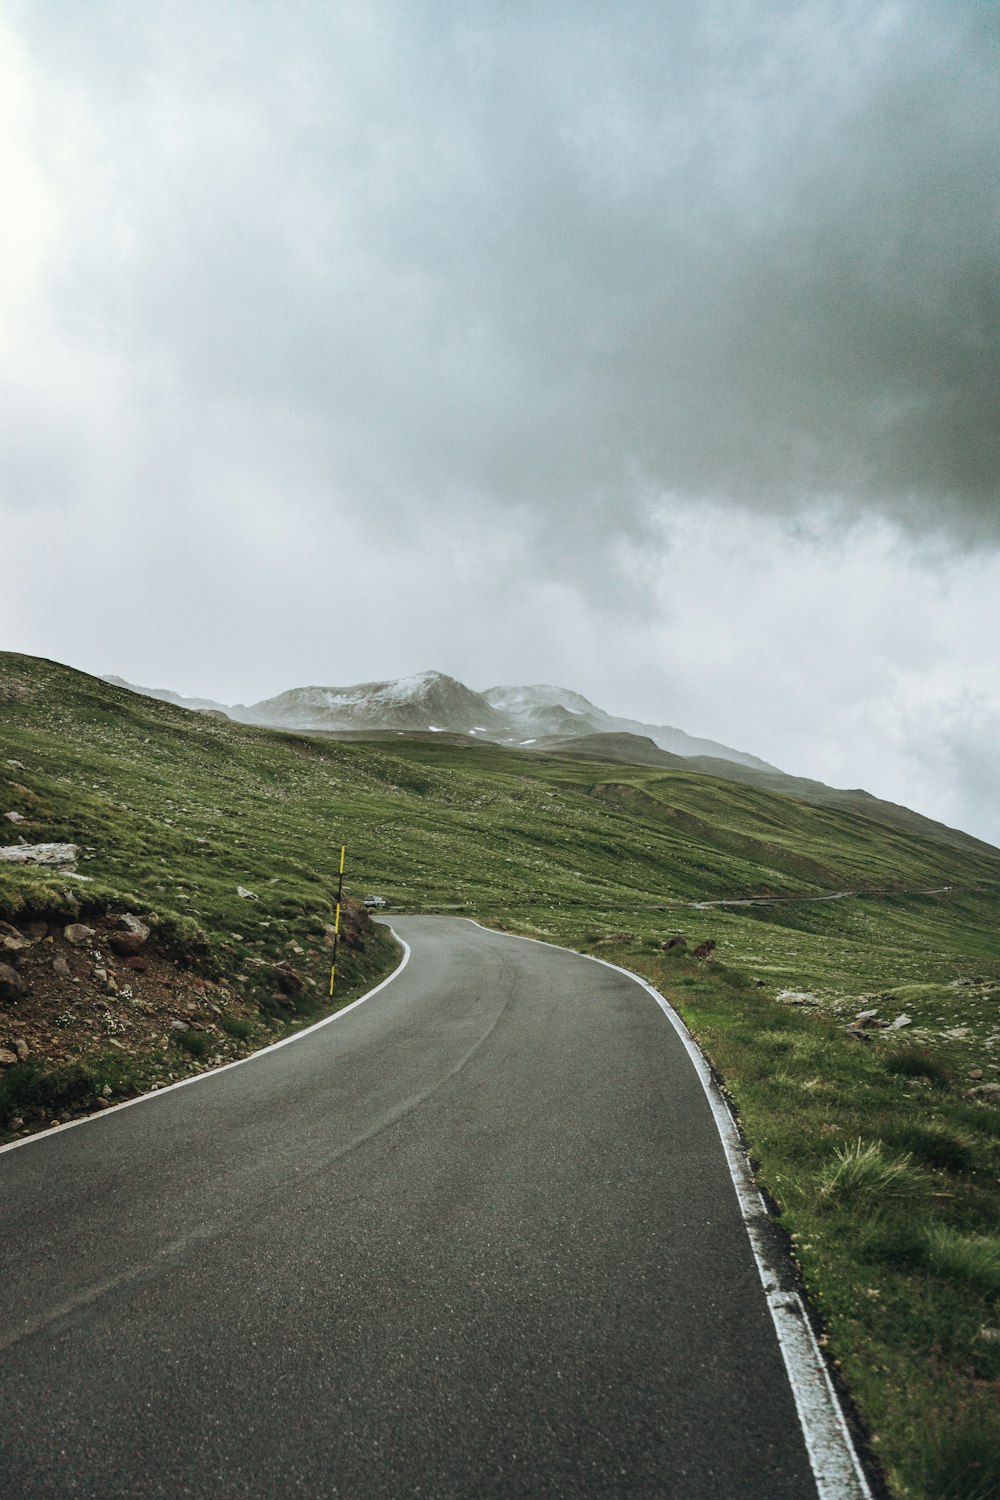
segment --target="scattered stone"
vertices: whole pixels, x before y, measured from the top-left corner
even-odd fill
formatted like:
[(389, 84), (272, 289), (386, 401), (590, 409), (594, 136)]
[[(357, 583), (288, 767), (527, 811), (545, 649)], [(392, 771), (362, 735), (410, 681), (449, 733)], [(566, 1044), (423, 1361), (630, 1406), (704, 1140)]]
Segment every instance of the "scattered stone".
[(82, 923), (72, 923), (65, 927), (63, 933), (65, 940), (77, 948), (85, 946), (96, 936), (95, 929)]
[(7, 758), (6, 762), (9, 767), (21, 770), (25, 770), (27, 768), (19, 760), (11, 758)]
[(6, 819), (13, 824), (24, 824), (28, 821), (23, 815), (16, 811), (12, 810), (5, 814)]
[(685, 937), (681, 935), (676, 935), (661, 943), (660, 947), (662, 951), (671, 951), (683, 949), (687, 946)]
[(292, 995), (300, 992), (303, 986), (302, 978), (286, 962), (275, 966), (275, 975), (280, 989), (287, 995)]
[(53, 970), (59, 977), (66, 978), (71, 977), (71, 972), (66, 958), (62, 955), (57, 955), (52, 961), (52, 966)]
[(967, 1076), (973, 1080), (979, 1080), (983, 1078), (983, 1070), (977, 1067), (969, 1070)]
[(123, 931), (136, 934), (144, 941), (150, 936), (150, 927), (134, 914), (126, 912), (119, 916), (117, 926)]
[(93, 976), (101, 983), (106, 983), (108, 979), (108, 974), (106, 969), (98, 967), (93, 969)]
[(240, 898), (247, 900), (257, 901), (259, 898), (256, 894), (240, 885), (237, 888), (237, 893)]
[(898, 1030), (903, 1028), (912, 1024), (912, 1018), (904, 1012), (897, 1016), (889, 1023), (887, 1029), (894, 1030)]
[(0, 1047), (0, 1067), (7, 1067), (16, 1064), (19, 1060), (16, 1052), (8, 1048)]
[(972, 986), (975, 982), (972, 978), (958, 978), (950, 982), (950, 987), (956, 988)]
[[(783, 990), (776, 995), (776, 1001), (790, 1005), (807, 1005), (814, 1006), (819, 1004), (817, 997), (811, 992), (802, 992)], [(757, 982), (762, 984), (763, 980)]]
[(146, 958), (141, 955), (130, 955), (125, 958), (125, 963), (128, 968), (135, 972), (146, 972), (148, 969), (148, 962)]
[(15, 953), (32, 946), (30, 940), (13, 931), (0, 931), (0, 952)]
[(22, 1039), (18, 1039), (14, 1041), (13, 1046), (19, 1061), (25, 1061), (30, 1055), (30, 1049), (27, 1043)]
[(114, 951), (124, 956), (129, 956), (135, 954), (144, 946), (146, 939), (141, 933), (133, 931), (121, 931), (110, 934), (108, 941)]
[(859, 1021), (865, 1021), (877, 1017), (878, 1013), (878, 1009), (868, 1009), (857, 1013), (856, 1018)]
[(106, 1099), (111, 1097), (112, 1094), (112, 1090), (110, 1085), (106, 1083), (101, 1090), (101, 1096)]
[(8, 863), (62, 867), (67, 867), (75, 864), (78, 852), (78, 845), (66, 843), (44, 843), (36, 845), (23, 844), (0, 848), (0, 860)]
[(865, 1042), (869, 1041), (869, 1034), (862, 1023), (855, 1021), (845, 1029), (845, 1036), (861, 1042)]
[(980, 1327), (975, 1337), (977, 1341), (988, 1344), (1000, 1344), (1000, 1328), (985, 1325)]
[(1000, 1082), (987, 1082), (973, 1087), (965, 1091), (965, 1097), (993, 1104), (1000, 1104)]
[(180, 1020), (173, 1020), (171, 1023), (171, 1027), (175, 1030), (182, 1032), (187, 1032), (190, 1028), (187, 1022)]
[(15, 969), (6, 964), (0, 963), (0, 999), (15, 999), (25, 993), (26, 986), (25, 982)]
[(717, 945), (715, 940), (707, 939), (698, 946), (694, 951), (693, 956), (697, 959), (707, 959), (715, 950)]

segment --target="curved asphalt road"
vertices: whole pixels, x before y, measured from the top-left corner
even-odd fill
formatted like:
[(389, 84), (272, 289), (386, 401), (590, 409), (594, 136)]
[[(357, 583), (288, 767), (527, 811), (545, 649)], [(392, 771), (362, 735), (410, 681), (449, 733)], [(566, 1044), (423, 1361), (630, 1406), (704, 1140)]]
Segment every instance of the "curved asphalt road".
[(412, 948), (410, 965), (377, 996), (306, 1038), (201, 1081), (0, 1154), (0, 1495), (7, 1497), (431, 1497), (674, 1497), (678, 1500), (801, 1500), (817, 1496), (779, 1350), (711, 1111), (683, 1046), (647, 991), (621, 974), (562, 951), (490, 934), (460, 919), (408, 918), (393, 923)]

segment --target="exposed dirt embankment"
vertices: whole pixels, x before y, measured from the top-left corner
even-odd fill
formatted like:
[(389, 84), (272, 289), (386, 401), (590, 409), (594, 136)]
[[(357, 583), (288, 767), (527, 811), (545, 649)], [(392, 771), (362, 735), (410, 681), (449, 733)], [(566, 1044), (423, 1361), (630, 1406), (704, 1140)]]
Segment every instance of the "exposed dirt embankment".
[[(113, 1102), (245, 1055), (303, 1020), (321, 1014), (329, 961), (329, 933), (303, 944), (289, 941), (287, 959), (246, 959), (247, 973), (218, 978), (199, 971), (198, 956), (173, 949), (148, 918), (104, 907), (71, 920), (66, 914), (0, 921), (0, 1139), (7, 1139), (108, 1106)], [(359, 956), (377, 932), (364, 911), (351, 903), (342, 926), (342, 948)]]

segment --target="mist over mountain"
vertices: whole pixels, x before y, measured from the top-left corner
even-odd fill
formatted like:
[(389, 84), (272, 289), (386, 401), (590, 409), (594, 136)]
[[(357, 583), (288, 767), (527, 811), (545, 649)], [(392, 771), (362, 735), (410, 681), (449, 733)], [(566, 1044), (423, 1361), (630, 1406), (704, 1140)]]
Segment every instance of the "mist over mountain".
[(113, 674), (102, 674), (100, 680), (114, 686), (126, 689), (157, 700), (200, 712), (225, 712), (229, 717), (233, 716), (227, 706), (212, 700), (183, 696), (170, 689), (139, 686)]
[(536, 685), (521, 687), (504, 686), (488, 689), (483, 696), (495, 707), (503, 711), (523, 735), (536, 737), (602, 734), (626, 734), (649, 739), (662, 750), (681, 757), (707, 756), (719, 758), (761, 770), (775, 771), (775, 767), (752, 755), (711, 740), (695, 737), (676, 727), (650, 724), (611, 715), (579, 694), (557, 686)]
[(489, 739), (503, 739), (509, 735), (508, 720), (482, 697), (452, 677), (433, 670), (404, 678), (339, 687), (311, 686), (293, 689), (250, 706), (236, 705), (231, 711), (233, 716), (251, 723), (325, 731), (377, 729), (417, 730), (477, 734)]
[(625, 734), (649, 739), (661, 750), (683, 757), (713, 757), (767, 772), (776, 769), (751, 754), (711, 740), (695, 737), (674, 726), (652, 725), (613, 716), (576, 692), (555, 685), (497, 686), (480, 693), (444, 673), (430, 670), (407, 677), (345, 686), (309, 686), (294, 688), (251, 705), (224, 705), (211, 700), (184, 697), (170, 690), (137, 687), (109, 674), (103, 680), (158, 699), (200, 711), (222, 711), (240, 722), (320, 732), (404, 731), (468, 735), (502, 744), (544, 748), (546, 739), (566, 740), (597, 734)]

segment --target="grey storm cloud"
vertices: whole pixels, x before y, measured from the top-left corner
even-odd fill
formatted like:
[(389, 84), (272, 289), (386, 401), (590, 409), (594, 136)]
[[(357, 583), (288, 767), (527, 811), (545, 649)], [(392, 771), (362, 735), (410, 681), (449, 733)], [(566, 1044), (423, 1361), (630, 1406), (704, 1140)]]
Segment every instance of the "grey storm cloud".
[[(368, 504), (513, 507), (593, 533), (609, 527), (637, 533), (673, 499), (718, 501), (788, 513), (819, 504), (848, 518), (876, 511), (913, 530), (992, 547), (1000, 536), (997, 437), (1000, 99), (997, 8), (967, 0), (904, 3), (528, 5), (255, 4), (142, 6), (94, 3), (12, 8), (32, 60), (89, 116), (90, 191), (72, 198), (65, 255), (52, 266), (52, 296), (70, 333), (123, 352), (139, 367), (168, 368), (187, 391), (243, 410), (249, 444), (267, 443), (259, 412), (285, 413), (313, 477)], [(54, 173), (73, 151), (57, 131), (42, 149)]]

